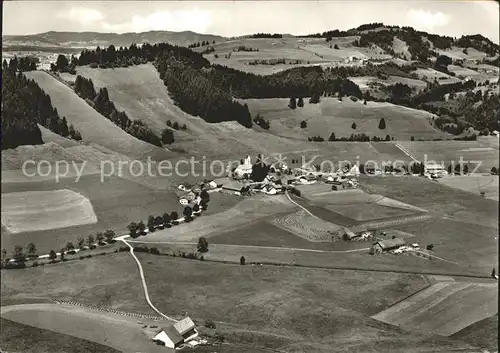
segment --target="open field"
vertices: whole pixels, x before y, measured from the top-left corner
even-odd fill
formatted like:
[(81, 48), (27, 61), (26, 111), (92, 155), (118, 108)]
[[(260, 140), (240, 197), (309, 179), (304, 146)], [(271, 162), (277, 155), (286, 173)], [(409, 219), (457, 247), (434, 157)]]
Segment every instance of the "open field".
[(419, 68), (414, 71), (420, 80), (427, 82), (433, 82), (436, 78), (440, 84), (448, 84), (460, 82), (462, 81), (460, 79), (434, 69), (430, 68), (422, 69), (424, 68)]
[(0, 318), (0, 348), (5, 352), (42, 353), (66, 353), (70, 352), (75, 353), (100, 352), (105, 353), (118, 353), (120, 351), (107, 346), (98, 344), (92, 341), (80, 339), (74, 336), (70, 336), (24, 324), (2, 318)]
[(362, 221), (386, 218), (387, 217), (401, 216), (413, 214), (413, 212), (385, 206), (382, 206), (375, 204), (368, 203), (370, 204), (363, 204), (343, 205), (339, 206), (335, 205), (331, 205), (323, 206), (327, 209), (341, 214), (347, 217), (353, 218), (358, 221)]
[[(288, 201), (284, 195), (269, 197), (262, 195), (256, 195), (249, 198), (242, 198), (241, 202), (234, 204), (229, 208), (211, 215), (207, 214), (203, 214), (200, 218), (188, 223), (184, 223), (174, 227), (163, 230), (158, 230), (143, 237), (147, 241), (153, 242), (172, 241), (184, 242), (187, 241), (196, 241), (200, 236), (204, 236), (208, 237), (239, 228), (252, 222), (257, 222), (267, 217), (271, 217), (275, 214), (293, 210), (297, 207)], [(212, 205), (209, 204), (209, 211)]]
[(462, 156), (464, 162), (469, 164), (470, 173), (476, 166), (477, 161), (481, 163), (477, 172), (485, 172), (489, 173), (493, 166), (498, 167), (499, 163), (498, 150), (498, 138), (493, 138), (497, 141), (491, 141), (492, 137), (475, 141), (402, 141), (398, 143), (415, 158), (421, 161), (434, 161), (438, 163), (444, 163), (446, 168), (453, 161), (457, 164)]
[[(436, 347), (450, 351), (472, 347), (461, 342), (422, 333), (413, 333), (372, 320), (366, 316), (375, 314), (428, 285), (424, 277), (410, 274), (392, 274), (357, 271), (336, 271), (300, 268), (230, 265), (171, 258), (138, 253), (145, 272), (151, 298), (160, 310), (171, 315), (189, 315), (196, 320), (210, 319), (220, 321), (230, 345), (252, 347), (251, 352), (259, 352), (270, 344), (278, 344), (275, 348), (291, 352), (297, 351), (332, 352), (332, 347), (352, 347), (354, 352), (372, 351), (377, 352), (426, 352)], [(144, 299), (135, 265), (126, 252), (91, 259), (18, 271), (2, 271), (2, 298), (16, 299), (17, 304), (33, 302), (34, 298), (68, 299), (87, 304), (110, 306), (122, 310), (150, 313)], [(102, 331), (102, 325), (94, 324), (88, 327), (94, 315), (79, 313), (71, 318), (62, 312), (56, 314), (61, 323), (60, 331), (68, 332), (70, 325), (61, 326), (69, 320), (85, 324), (79, 334), (86, 334), (98, 328)], [(116, 333), (118, 338), (129, 331), (128, 325), (106, 319), (105, 332), (119, 327), (124, 333)], [(40, 325), (59, 320), (45, 320), (45, 313), (40, 312), (37, 321)], [(125, 338), (117, 344), (129, 344), (129, 338)], [(96, 338), (102, 338), (105, 333), (99, 333)], [(26, 320), (20, 312), (18, 319)]]
[(1, 317), (26, 325), (30, 325), (44, 330), (48, 330), (94, 342), (98, 344), (111, 347), (123, 352), (135, 352), (145, 350), (152, 353), (170, 352), (174, 351), (155, 345), (141, 330), (141, 325), (135, 319), (75, 306), (69, 306), (58, 304), (23, 304), (23, 305), (1, 306)]
[[(370, 136), (384, 137), (388, 134), (396, 140), (409, 140), (411, 136), (417, 138), (442, 138), (449, 135), (432, 127), (429, 121), (434, 115), (426, 112), (394, 105), (389, 103), (369, 102), (365, 106), (361, 100), (354, 102), (345, 97), (340, 103), (337, 98), (323, 97), (319, 104), (309, 104), (306, 99), (302, 108), (298, 107), (293, 110), (288, 107), (288, 99), (253, 99), (241, 100), (247, 103), (253, 116), (259, 113), (262, 117), (270, 121), (270, 132), (279, 136), (295, 138), (305, 138), (318, 135), (327, 140), (333, 131), (337, 137), (348, 137), (352, 134), (364, 133)], [(386, 122), (386, 129), (382, 130), (378, 129), (379, 120), (383, 117)], [(304, 119), (307, 123), (307, 128), (301, 130), (300, 123)], [(351, 128), (352, 123), (356, 123), (356, 129)]]
[(499, 177), (494, 175), (477, 175), (473, 176), (454, 176), (442, 178), (438, 179), (439, 183), (450, 187), (473, 193), (478, 195), (484, 192), (486, 198), (498, 201), (499, 199)]
[(334, 232), (339, 230), (342, 228), (335, 224), (324, 221), (318, 218), (312, 217), (303, 210), (296, 211), (297, 212), (283, 216), (277, 217), (271, 222), (277, 227), (290, 232), (310, 241), (319, 242), (340, 240), (335, 238), (327, 232)]
[[(16, 245), (25, 245), (30, 242), (34, 242), (40, 252), (59, 249), (65, 245), (67, 241), (75, 241), (77, 237), (104, 231), (111, 228), (118, 234), (125, 232), (129, 222), (142, 220), (146, 222), (149, 215), (159, 216), (166, 212), (176, 211), (182, 214), (182, 209), (174, 192), (155, 190), (129, 180), (116, 177), (105, 178), (102, 183), (99, 175), (85, 175), (77, 182), (72, 178), (61, 179), (58, 183), (54, 180), (47, 180), (31, 182), (27, 181), (18, 183), (2, 183), (2, 202), (7, 193), (34, 191), (52, 192), (56, 190), (68, 189), (80, 194), (90, 200), (97, 219), (97, 223), (52, 230), (26, 232), (15, 234), (2, 230), (2, 246), (10, 251)], [(60, 218), (55, 212), (53, 217)], [(50, 222), (46, 218), (43, 222)], [(64, 217), (69, 216), (63, 212)]]
[(423, 81), (418, 79), (410, 78), (400, 76), (391, 75), (386, 80), (373, 76), (362, 76), (348, 77), (348, 79), (352, 81), (358, 85), (362, 91), (368, 90), (372, 84), (376, 84), (384, 86), (395, 85), (396, 83), (400, 83), (405, 84), (414, 89), (418, 91), (426, 87), (427, 83)]
[[(288, 37), (271, 39), (263, 38), (237, 38), (218, 43), (209, 45), (214, 48), (215, 52), (204, 55), (211, 63), (227, 66), (236, 69), (257, 74), (266, 75), (298, 66), (294, 62), (298, 60), (301, 66), (313, 65), (334, 66), (344, 64), (345, 60), (352, 56), (359, 58), (386, 59), (391, 57), (379, 49), (353, 47), (352, 42), (360, 36), (349, 36), (351, 37), (334, 38), (327, 44), (323, 38), (308, 38)], [(257, 65), (248, 65), (255, 60), (272, 60), (285, 59), (286, 64), (270, 65), (261, 64)], [(251, 52), (244, 51), (234, 52), (240, 45), (255, 50)], [(194, 48), (195, 51), (201, 52), (206, 48)], [(333, 49), (336, 44), (340, 49)], [(230, 53), (230, 58), (226, 57)]]
[(186, 131), (174, 131), (175, 143), (168, 147), (173, 151), (179, 152), (180, 158), (193, 156), (222, 160), (238, 160), (248, 154), (288, 152), (312, 147), (305, 142), (289, 141), (263, 132), (261, 128), (248, 129), (235, 122), (228, 122), (213, 124), (207, 123), (200, 118), (189, 115), (176, 106), (170, 97), (166, 87), (152, 64), (145, 64), (127, 68), (107, 69), (91, 69), (87, 67), (79, 67), (78, 73), (93, 80), (94, 84), (98, 87), (107, 86), (111, 100), (117, 105), (119, 110), (124, 110), (130, 117), (142, 120), (158, 133), (167, 127), (166, 121), (176, 122), (181, 126), (186, 125)]
[(52, 191), (32, 191), (22, 192), (2, 193), (2, 203), (3, 209), (1, 213), (2, 223), (10, 233), (17, 233), (47, 230), (77, 226), (97, 223), (97, 218), (90, 201), (82, 195), (67, 189), (61, 189)]
[(283, 247), (324, 250), (333, 250), (339, 248), (339, 243), (335, 244), (331, 242), (315, 242), (307, 240), (302, 237), (298, 236), (293, 233), (275, 225), (270, 221), (263, 221), (248, 226), (244, 226), (234, 230), (210, 237), (210, 244), (248, 245), (253, 246)]
[[(82, 163), (81, 159), (69, 152), (58, 144), (53, 142), (50, 142), (42, 145), (32, 145), (20, 146), (14, 149), (10, 149), (2, 150), (1, 163), (2, 171), (16, 169), (21, 169), (26, 161), (30, 161), (39, 162), (45, 160), (54, 163), (55, 161), (62, 160), (69, 162), (67, 163), (75, 162)], [(31, 166), (33, 164), (28, 164), (27, 167)], [(4, 179), (2, 175), (2, 180)]]
[(450, 336), (452, 338), (461, 340), (469, 343), (475, 346), (479, 347), (493, 351), (498, 350), (498, 313), (490, 317), (479, 321), (457, 332)]
[(402, 176), (398, 177), (394, 176), (363, 176), (359, 179), (361, 188), (369, 193), (383, 195), (387, 197), (425, 209), (437, 216), (444, 216), (464, 222), (497, 228), (498, 223), (497, 219), (498, 215), (498, 203), (464, 191), (448, 187), (421, 177)]
[(50, 95), (52, 104), (57, 109), (59, 114), (66, 117), (68, 121), (81, 133), (84, 141), (89, 141), (94, 142), (115, 151), (129, 156), (144, 157), (150, 155), (154, 159), (168, 156), (165, 150), (147, 143), (139, 140), (122, 130), (108, 119), (101, 115), (79, 97), (68, 87), (47, 73), (40, 71), (33, 71), (25, 73), (28, 78), (34, 79), (45, 92)]
[(497, 293), (499, 284), (480, 284), (453, 282), (441, 282), (433, 285), (372, 317), (378, 320), (409, 329), (436, 333), (445, 336), (455, 333), (476, 322), (498, 313)]

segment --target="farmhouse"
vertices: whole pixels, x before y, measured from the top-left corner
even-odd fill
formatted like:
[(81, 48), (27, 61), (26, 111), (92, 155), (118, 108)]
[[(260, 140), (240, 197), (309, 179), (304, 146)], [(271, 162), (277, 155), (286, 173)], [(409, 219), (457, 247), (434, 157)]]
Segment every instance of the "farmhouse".
[(432, 163), (430, 162), (425, 164), (424, 169), (424, 175), (428, 175), (432, 176), (441, 177), (447, 175), (447, 172), (443, 166), (437, 163)]
[(154, 341), (161, 342), (168, 348), (178, 348), (189, 341), (197, 337), (198, 333), (196, 329), (196, 326), (192, 320), (188, 317), (187, 317), (182, 320), (174, 324), (159, 330), (153, 338)]
[(395, 238), (393, 239), (381, 240), (374, 243), (370, 250), (370, 254), (377, 254), (381, 253), (385, 251), (393, 250), (405, 245), (405, 243), (404, 239), (400, 238)]

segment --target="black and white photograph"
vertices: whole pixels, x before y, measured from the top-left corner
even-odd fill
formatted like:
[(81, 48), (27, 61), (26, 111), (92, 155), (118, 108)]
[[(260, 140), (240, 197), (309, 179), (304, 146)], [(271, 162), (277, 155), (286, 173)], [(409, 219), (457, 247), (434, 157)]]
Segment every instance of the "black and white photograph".
[(11, 0), (2, 2), (1, 137), (1, 230), (0, 353), (498, 353), (500, 53), (499, 1), (490, 0), (425, 1), (367, 0), (45, 1)]

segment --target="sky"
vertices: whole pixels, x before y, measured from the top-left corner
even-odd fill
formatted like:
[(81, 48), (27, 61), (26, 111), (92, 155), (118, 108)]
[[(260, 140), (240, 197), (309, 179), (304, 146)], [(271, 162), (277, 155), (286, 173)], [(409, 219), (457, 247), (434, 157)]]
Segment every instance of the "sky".
[(32, 34), (50, 31), (89, 31), (122, 33), (155, 30), (183, 31), (188, 30), (200, 33), (214, 34), (230, 37), (260, 32), (287, 33), (296, 35), (315, 33), (333, 29), (347, 30), (366, 23), (379, 22), (392, 25), (411, 26), (419, 30), (456, 37), (466, 34), (482, 34), (499, 44), (499, 4), (494, 1), (409, 1), (405, 0), (377, 1), (352, 0), (348, 1), (317, 1), (311, 0), (293, 1), (118, 1), (3, 1), (3, 35)]

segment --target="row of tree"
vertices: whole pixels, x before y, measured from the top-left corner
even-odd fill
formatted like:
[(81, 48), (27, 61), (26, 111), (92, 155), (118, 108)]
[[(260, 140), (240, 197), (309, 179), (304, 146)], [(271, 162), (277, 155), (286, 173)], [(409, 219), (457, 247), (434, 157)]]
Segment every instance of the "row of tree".
[(1, 123), (2, 145), (2, 149), (15, 148), (22, 145), (32, 145), (43, 144), (41, 132), (37, 124), (39, 124), (59, 135), (77, 140), (81, 140), (81, 135), (70, 123), (69, 127), (65, 117), (60, 117), (56, 109), (52, 106), (50, 97), (42, 90), (34, 80), (27, 79), (20, 71), (16, 73), (18, 69), (18, 63), (13, 62), (8, 64), (4, 59), (2, 74), (2, 119)]
[[(207, 41), (197, 42), (193, 43), (189, 45), (188, 44), (188, 48), (195, 48), (200, 47), (207, 46), (211, 43), (208, 40)], [(215, 44), (215, 40), (214, 41), (213, 39), (212, 44)]]
[[(371, 142), (369, 141), (375, 142), (390, 141), (394, 139), (388, 134), (384, 138), (374, 136), (371, 138), (367, 135), (363, 133), (356, 134), (352, 134), (348, 137), (337, 137), (333, 131), (327, 140), (330, 142)], [(308, 137), (308, 141), (317, 142), (323, 142), (326, 140), (320, 136)]]
[[(175, 210), (170, 213), (165, 213), (161, 216), (149, 215), (146, 225), (142, 220), (138, 222), (132, 222), (127, 226), (130, 236), (133, 238), (146, 234), (146, 228), (149, 232), (153, 232), (157, 229), (169, 228), (178, 224), (179, 214)], [(183, 215), (186, 222), (192, 221), (193, 212), (203, 211), (207, 209), (210, 199), (210, 195), (206, 190), (202, 190), (198, 196), (202, 199), (199, 204), (192, 205), (194, 207), (185, 206), (183, 210)]]
[(269, 121), (264, 119), (260, 114), (256, 114), (258, 115), (253, 119), (254, 123), (263, 128), (264, 129), (269, 130), (270, 126), (270, 122)]
[[(22, 57), (18, 59), (15, 55), (14, 58), (10, 59), (8, 65), (10, 69), (11, 70), (15, 72), (25, 72), (37, 70), (38, 64), (39, 64), (39, 60), (37, 57), (29, 56)], [(4, 58), (4, 66), (6, 62)]]
[[(119, 112), (116, 108), (114, 104), (109, 98), (109, 94), (107, 88), (103, 87), (96, 93), (92, 80), (78, 75), (75, 80), (74, 89), (77, 94), (84, 99), (98, 112), (110, 120), (116, 125), (131, 135), (141, 140), (162, 147), (162, 140), (142, 121), (138, 119), (132, 121), (124, 111)], [(169, 139), (165, 139), (166, 143), (173, 143), (173, 133), (170, 129)]]
[[(78, 237), (76, 242), (77, 246), (76, 247), (72, 241), (68, 241), (65, 247), (60, 250), (60, 257), (63, 261), (65, 253), (74, 254), (76, 249), (80, 251), (85, 250), (85, 246), (86, 244), (90, 250), (96, 248), (96, 243), (101, 246), (107, 243), (114, 243), (115, 231), (109, 229), (104, 232), (98, 232), (95, 236), (91, 234), (86, 238)], [(16, 263), (23, 263), (27, 260), (32, 260), (38, 258), (38, 256), (36, 245), (31, 241), (26, 247), (26, 253), (21, 245), (16, 245), (14, 248), (12, 258)], [(49, 253), (49, 260), (52, 261), (56, 260), (57, 254), (53, 249)], [(2, 261), (8, 261), (6, 249), (2, 249)]]

